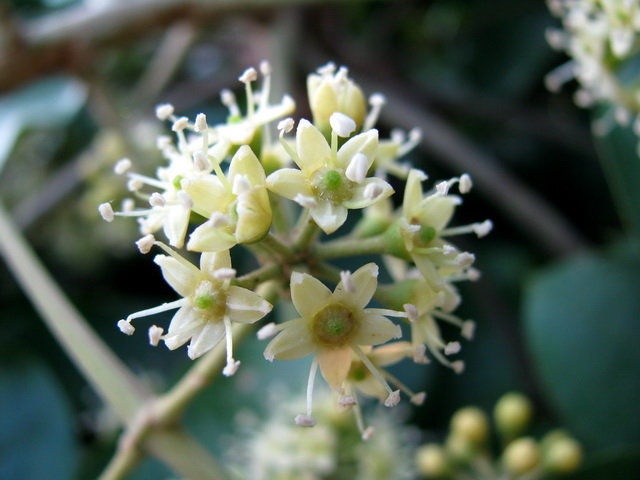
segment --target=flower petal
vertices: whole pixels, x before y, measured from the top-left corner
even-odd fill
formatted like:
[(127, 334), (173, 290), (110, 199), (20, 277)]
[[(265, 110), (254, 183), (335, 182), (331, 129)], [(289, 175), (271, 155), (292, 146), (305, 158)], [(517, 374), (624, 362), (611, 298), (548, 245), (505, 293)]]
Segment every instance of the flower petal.
[(186, 261), (180, 261), (173, 257), (159, 254), (154, 257), (154, 262), (160, 266), (165, 281), (178, 293), (183, 297), (189, 296), (195, 288), (201, 274), (199, 270), (193, 265)]
[(238, 196), (237, 210), (238, 218), (236, 228), (236, 238), (239, 243), (251, 243), (256, 241), (263, 237), (268, 231), (271, 225), (272, 217), (272, 213), (267, 190), (261, 186)]
[(405, 189), (402, 208), (404, 217), (410, 221), (416, 208), (422, 200), (422, 188), (421, 183), (425, 178), (425, 174), (421, 171), (413, 168), (409, 173), (405, 186)]
[(276, 171), (267, 177), (267, 185), (270, 190), (279, 195), (292, 200), (299, 194), (306, 196), (312, 196), (313, 194), (307, 178), (301, 170), (289, 168), (284, 168)]
[(188, 354), (192, 360), (199, 357), (217, 345), (225, 336), (225, 329), (223, 321), (207, 321), (201, 330), (197, 334), (193, 336), (189, 345)]
[(299, 120), (296, 136), (296, 146), (298, 157), (296, 162), (301, 169), (312, 172), (328, 163), (332, 155), (331, 149), (322, 133), (306, 119)]
[(188, 340), (202, 328), (205, 320), (196, 310), (189, 306), (178, 309), (172, 319), (168, 331), (163, 340), (165, 344), (170, 350), (174, 350), (185, 344)]
[(378, 345), (394, 338), (399, 338), (402, 333), (400, 327), (385, 317), (380, 315), (365, 313), (362, 317), (359, 329), (353, 338), (354, 344), (361, 345)]
[(230, 163), (228, 175), (230, 183), (233, 184), (234, 177), (237, 175), (245, 175), (252, 185), (257, 186), (264, 186), (265, 182), (265, 173), (262, 165), (252, 150), (248, 145), (243, 145), (238, 150), (233, 157)]
[(281, 332), (269, 343), (265, 350), (264, 355), (268, 360), (276, 359), (291, 360), (301, 358), (310, 354), (315, 350), (315, 346), (312, 340), (311, 334), (308, 328), (307, 323), (304, 319), (296, 319), (288, 322)]
[(336, 205), (328, 200), (322, 199), (316, 199), (318, 205), (310, 209), (310, 214), (316, 223), (326, 234), (330, 234), (336, 231), (339, 227), (343, 225), (346, 220), (348, 212), (347, 208), (342, 205)]
[(227, 292), (227, 314), (231, 321), (242, 323), (253, 323), (262, 318), (272, 310), (273, 306), (259, 295), (247, 289), (236, 286), (231, 286)]
[(233, 198), (229, 191), (215, 175), (204, 175), (189, 180), (185, 185), (184, 189), (189, 195), (193, 201), (193, 210), (202, 216), (209, 217), (213, 211), (226, 211), (228, 205)]
[(356, 309), (362, 309), (369, 303), (377, 288), (377, 279), (379, 271), (379, 267), (374, 263), (370, 263), (361, 267), (351, 274), (351, 282), (356, 291), (348, 292), (341, 280), (335, 290), (334, 296), (341, 299)]
[(290, 284), (292, 302), (302, 317), (310, 319), (325, 305), (332, 293), (324, 284), (309, 274), (297, 272), (292, 272)]
[(369, 356), (374, 364), (377, 366), (382, 367), (390, 366), (399, 362), (405, 358), (413, 356), (415, 350), (411, 344), (411, 343), (404, 341), (397, 341), (399, 342), (394, 342), (375, 348)]
[(339, 150), (337, 154), (338, 163), (342, 168), (346, 168), (346, 167), (354, 156), (358, 153), (364, 154), (368, 160), (368, 167), (370, 167), (373, 162), (375, 156), (378, 143), (378, 132), (376, 129), (372, 129), (355, 136), (348, 140)]
[(352, 356), (352, 349), (348, 346), (338, 348), (324, 348), (318, 351), (316, 356), (323, 376), (328, 383), (336, 390), (341, 388), (347, 376), (351, 366)]
[(187, 229), (191, 210), (180, 205), (176, 205), (168, 208), (166, 217), (164, 220), (164, 232), (169, 240), (169, 244), (177, 248), (182, 248)]
[(214, 271), (223, 268), (230, 268), (232, 267), (229, 249), (217, 252), (204, 252), (200, 257), (200, 270), (205, 274), (209, 276), (213, 276)]
[[(351, 199), (343, 202), (344, 206), (350, 209), (359, 209), (367, 207), (387, 198), (392, 195), (394, 191), (390, 184), (380, 178), (370, 177), (363, 182), (354, 186)], [(373, 198), (366, 197), (364, 194), (365, 190), (369, 185), (377, 185), (381, 192), (380, 194)]]
[(208, 222), (206, 222), (197, 228), (191, 233), (187, 247), (188, 250), (202, 252), (217, 252), (230, 249), (238, 243), (235, 237), (223, 228), (216, 228)]
[(460, 197), (448, 195), (444, 196), (433, 195), (426, 198), (419, 204), (418, 209), (414, 214), (418, 217), (421, 225), (426, 225), (431, 226), (437, 230), (441, 230), (447, 226), (453, 215), (456, 207), (460, 202)]

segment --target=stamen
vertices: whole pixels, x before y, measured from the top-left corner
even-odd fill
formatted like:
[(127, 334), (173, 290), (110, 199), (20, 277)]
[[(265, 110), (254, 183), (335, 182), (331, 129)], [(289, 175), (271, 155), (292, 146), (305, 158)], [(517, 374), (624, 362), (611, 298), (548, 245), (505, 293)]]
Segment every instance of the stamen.
[(187, 300), (183, 298), (172, 302), (164, 303), (156, 307), (151, 308), (143, 310), (130, 314), (125, 320), (126, 322), (130, 322), (134, 319), (153, 315), (178, 308), (179, 308), (185, 305)]
[(422, 344), (415, 347), (414, 358), (413, 356), (414, 363), (421, 364), (426, 364), (431, 363), (426, 355), (426, 346)]
[(270, 322), (259, 329), (256, 335), (259, 340), (264, 340), (272, 337), (277, 334), (280, 330), (274, 322)]
[(228, 280), (233, 280), (236, 276), (237, 272), (235, 269), (231, 268), (219, 268), (213, 272), (213, 277), (217, 280), (221, 281)]
[(136, 241), (136, 245), (141, 253), (145, 254), (149, 253), (151, 249), (155, 242), (155, 238), (152, 234), (148, 234)]
[(240, 195), (249, 192), (251, 189), (251, 184), (245, 175), (239, 174), (234, 177), (233, 181), (232, 192), (235, 195)]
[[(367, 368), (381, 384), (389, 394), (392, 402), (395, 398), (391, 396), (395, 393), (389, 386), (385, 379), (378, 369), (374, 366), (370, 359), (362, 351), (358, 346), (352, 344), (352, 348), (358, 357)], [(389, 398), (386, 399), (389, 400)]]
[(141, 189), (144, 185), (144, 183), (140, 180), (136, 178), (131, 178), (127, 183), (127, 189), (131, 192), (136, 192)]
[(471, 265), (472, 265), (475, 260), (475, 255), (472, 254), (467, 252), (463, 252), (457, 256), (455, 261), (460, 267), (465, 268)]
[(166, 103), (168, 104), (162, 104), (157, 106), (155, 112), (157, 118), (162, 121), (169, 119), (174, 113), (174, 109), (173, 105)]
[(418, 406), (423, 405), (426, 398), (426, 393), (424, 392), (418, 392), (410, 398), (410, 402), (415, 405)]
[(418, 311), (416, 306), (412, 304), (404, 304), (403, 307), (405, 311), (407, 314), (407, 318), (412, 322), (416, 322), (418, 319)]
[(369, 103), (372, 108), (365, 120), (363, 127), (363, 131), (367, 131), (374, 127), (374, 126), (378, 120), (382, 108), (386, 102), (386, 98), (382, 94), (378, 93), (373, 93), (369, 99)]
[(310, 428), (315, 426), (317, 422), (314, 418), (308, 415), (300, 414), (294, 418), (295, 424), (301, 427)]
[(258, 76), (256, 69), (252, 67), (249, 67), (243, 72), (241, 76), (238, 77), (238, 80), (242, 83), (247, 84), (257, 80)]
[(277, 130), (279, 131), (280, 138), (281, 137), (290, 132), (291, 132), (294, 127), (295, 122), (294, 122), (293, 118), (289, 117), (280, 121), (277, 126)]
[(130, 178), (130, 182), (134, 180), (140, 182), (140, 186), (137, 188), (130, 188), (130, 190), (135, 191), (140, 189), (144, 184), (161, 189), (166, 189), (168, 184), (157, 179), (135, 173), (129, 173), (126, 175)]
[(225, 226), (230, 223), (230, 218), (226, 215), (220, 212), (213, 212), (210, 217), (209, 222), (214, 228), (220, 228)]
[(149, 199), (149, 204), (154, 207), (163, 207), (166, 205), (166, 201), (163, 195), (157, 192), (153, 192), (155, 193), (152, 193)]
[(135, 207), (135, 203), (133, 199), (131, 198), (126, 198), (122, 200), (121, 206), (121, 210), (124, 212), (128, 212), (132, 211)]
[(363, 441), (367, 441), (374, 437), (375, 431), (374, 427), (370, 426), (369, 425), (362, 433), (361, 438)]
[(469, 192), (471, 189), (473, 185), (471, 178), (468, 174), (464, 173), (466, 174), (461, 175), (459, 180), (459, 184), (458, 187), (461, 194), (465, 194)]
[(312, 417), (313, 399), (313, 391), (315, 378), (318, 366), (317, 359), (314, 358), (310, 368), (306, 393), (306, 415), (300, 414), (295, 417), (295, 422), (298, 426), (307, 427), (312, 427), (316, 425), (316, 420)]
[(400, 390), (396, 390), (392, 392), (391, 392), (385, 400), (383, 405), (390, 408), (396, 406), (400, 401)]
[(474, 321), (470, 320), (464, 321), (461, 330), (461, 334), (464, 338), (468, 340), (472, 340), (475, 334), (476, 325)]
[(345, 291), (349, 293), (354, 293), (356, 292), (356, 288), (354, 282), (353, 284), (352, 275), (350, 271), (341, 271), (340, 274), (341, 281)]
[(229, 377), (234, 375), (237, 371), (241, 363), (240, 361), (235, 361), (233, 357), (233, 346), (232, 329), (231, 322), (229, 318), (225, 316), (224, 321), (226, 344), (226, 349), (227, 361), (226, 365), (223, 370), (223, 375)]
[(473, 228), (474, 233), (480, 238), (486, 236), (492, 230), (493, 226), (493, 224), (491, 220), (485, 220), (484, 222), (475, 224), (472, 226)]
[(408, 141), (401, 146), (398, 151), (398, 156), (402, 156), (406, 154), (410, 151), (414, 149), (420, 142), (422, 138), (422, 133), (420, 129), (414, 128), (409, 132)]
[(332, 129), (337, 135), (343, 138), (347, 138), (355, 131), (356, 127), (355, 121), (346, 115), (342, 113), (338, 112), (334, 112), (330, 117), (329, 122)]
[(162, 135), (158, 137), (157, 136), (156, 145), (157, 149), (163, 151), (172, 146), (172, 142), (171, 138), (167, 135)]
[(163, 328), (156, 325), (154, 325), (149, 328), (148, 333), (149, 341), (150, 345), (154, 346), (158, 346), (160, 340), (162, 335), (164, 332)]
[(207, 172), (211, 170), (211, 164), (207, 157), (207, 154), (201, 150), (194, 152), (193, 156), (194, 168), (198, 171), (203, 172)]
[(221, 101), (229, 110), (230, 116), (232, 117), (241, 118), (241, 113), (239, 108), (237, 102), (235, 95), (231, 90), (227, 89), (223, 89), (220, 93), (221, 97)]
[(364, 197), (368, 199), (373, 200), (382, 194), (384, 190), (382, 186), (381, 187), (379, 183), (369, 183), (365, 188), (363, 193)]
[(101, 216), (105, 221), (111, 223), (114, 219), (114, 212), (112, 207), (110, 203), (103, 203), (99, 205), (98, 210)]
[(129, 170), (131, 168), (132, 164), (131, 160), (127, 158), (123, 158), (116, 163), (114, 167), (114, 172), (119, 175), (123, 174)]
[(459, 342), (450, 342), (445, 346), (444, 350), (444, 354), (447, 355), (453, 355), (459, 353), (461, 349), (461, 346)]
[(336, 69), (336, 66), (334, 62), (329, 62), (326, 64), (318, 68), (317, 71), (320, 75), (333, 75)]
[(348, 77), (348, 68), (344, 66), (341, 66), (338, 70), (338, 71), (335, 75), (335, 81), (338, 83), (343, 83), (347, 81)]
[(183, 190), (181, 190), (177, 192), (178, 199), (180, 203), (185, 209), (190, 210), (193, 208), (193, 201), (191, 197), (188, 193)]
[(206, 119), (206, 115), (203, 113), (199, 113), (196, 117), (195, 123), (194, 126), (194, 131), (198, 133), (204, 132), (204, 131), (208, 130), (207, 120)]
[(172, 128), (171, 126), (172, 131), (179, 132), (181, 132), (188, 127), (188, 118), (183, 116), (179, 118), (173, 123)]
[(348, 179), (357, 183), (362, 183), (366, 178), (369, 166), (367, 157), (363, 153), (358, 153), (353, 156), (346, 169), (345, 174)]
[(257, 72), (254, 67), (250, 67), (239, 77), (239, 81), (245, 84), (245, 88), (247, 103), (247, 115), (250, 119), (253, 117), (255, 109), (253, 93), (252, 89), (251, 82), (257, 80)]
[(456, 361), (451, 364), (452, 369), (453, 369), (456, 374), (460, 374), (464, 373), (465, 365), (464, 361)]
[(122, 319), (117, 322), (117, 326), (120, 330), (123, 333), (130, 336), (131, 335), (135, 332), (135, 327), (128, 322), (127, 320)]
[(357, 401), (356, 400), (353, 396), (349, 395), (341, 395), (338, 399), (338, 404), (342, 407), (351, 407), (357, 405)]

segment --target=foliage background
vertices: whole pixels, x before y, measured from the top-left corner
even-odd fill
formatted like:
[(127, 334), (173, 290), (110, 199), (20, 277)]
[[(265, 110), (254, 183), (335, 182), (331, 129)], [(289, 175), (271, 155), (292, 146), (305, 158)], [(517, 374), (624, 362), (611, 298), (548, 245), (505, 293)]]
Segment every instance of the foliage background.
[[(401, 365), (397, 374), (430, 394), (424, 407), (411, 411), (410, 421), (421, 428), (424, 439), (439, 438), (454, 410), (469, 403), (490, 409), (500, 395), (515, 388), (533, 397), (537, 408), (537, 431), (562, 424), (587, 448), (587, 462), (575, 479), (636, 478), (640, 462), (640, 383), (636, 369), (640, 363), (640, 274), (638, 255), (640, 168), (633, 134), (620, 128), (597, 140), (590, 134), (590, 114), (572, 104), (572, 85), (559, 95), (544, 90), (543, 75), (565, 60), (545, 43), (545, 30), (556, 23), (542, 2), (534, 0), (361, 2), (261, 2), (260, 8), (224, 7), (207, 15), (179, 7), (170, 15), (149, 11), (148, 20), (129, 24), (122, 18), (102, 17), (109, 34), (80, 30), (64, 41), (52, 34), (36, 46), (15, 43), (23, 33), (36, 36), (45, 19), (64, 36), (64, 14), (83, 5), (65, 0), (12, 0), (0, 6), (0, 166), (0, 196), (69, 297), (114, 350), (155, 388), (167, 387), (190, 365), (186, 355), (147, 347), (144, 336), (122, 337), (114, 322), (129, 312), (174, 298), (149, 259), (136, 254), (133, 224), (103, 225), (95, 211), (97, 203), (125, 195), (110, 168), (117, 159), (127, 155), (148, 168), (155, 162), (154, 137), (162, 128), (153, 118), (153, 104), (170, 100), (179, 112), (223, 118), (219, 89), (235, 85), (236, 73), (269, 57), (283, 80), (278, 90), (291, 92), (298, 102), (297, 117), (309, 113), (304, 100), (305, 74), (328, 60), (347, 65), (366, 90), (387, 92), (390, 103), (380, 128), (422, 126), (426, 141), (409, 158), (436, 180), (469, 170), (478, 186), (467, 199), (458, 221), (492, 218), (497, 228), (483, 243), (469, 239), (484, 275), (479, 283), (465, 287), (463, 313), (479, 322), (478, 338), (462, 350), (468, 369), (459, 378), (435, 364), (426, 370)], [(48, 332), (4, 266), (0, 264), (0, 479), (94, 479), (111, 455), (117, 436), (116, 424)], [(261, 345), (250, 339), (240, 355), (245, 365), (234, 382), (223, 378), (205, 392), (190, 410), (188, 422), (195, 434), (214, 449), (223, 449), (238, 412), (266, 410), (257, 393), (280, 381), (303, 393), (305, 362), (268, 364), (261, 359)], [(548, 206), (545, 222), (560, 221), (551, 233), (541, 229), (539, 212), (508, 205), (514, 187)], [(171, 475), (158, 463), (149, 460), (132, 477), (141, 480)], [(108, 10), (119, 2), (93, 2), (93, 7)]]

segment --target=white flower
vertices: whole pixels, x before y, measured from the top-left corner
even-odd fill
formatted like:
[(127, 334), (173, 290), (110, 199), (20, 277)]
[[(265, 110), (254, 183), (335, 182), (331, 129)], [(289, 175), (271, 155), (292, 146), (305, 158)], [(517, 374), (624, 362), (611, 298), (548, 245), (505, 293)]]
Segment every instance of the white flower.
[(167, 248), (170, 255), (157, 255), (154, 260), (161, 268), (165, 280), (182, 298), (176, 301), (129, 315), (126, 320), (120, 322), (120, 329), (125, 321), (128, 325), (134, 319), (178, 308), (170, 324), (168, 330), (161, 338), (169, 349), (173, 350), (189, 342), (188, 354), (191, 359), (198, 358), (226, 338), (227, 342), (227, 371), (232, 373), (238, 364), (233, 358), (231, 331), (231, 322), (246, 323), (253, 323), (262, 318), (271, 311), (272, 305), (250, 290), (231, 285), (228, 272), (231, 267), (229, 252), (203, 253), (200, 258), (200, 269)]

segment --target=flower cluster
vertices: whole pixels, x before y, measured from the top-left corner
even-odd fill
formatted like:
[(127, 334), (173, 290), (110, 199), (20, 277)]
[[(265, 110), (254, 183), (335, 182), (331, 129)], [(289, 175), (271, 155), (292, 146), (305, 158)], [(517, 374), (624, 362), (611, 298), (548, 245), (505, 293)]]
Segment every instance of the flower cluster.
[(477, 407), (466, 407), (457, 411), (451, 419), (449, 433), (443, 446), (433, 443), (421, 446), (416, 453), (417, 470), (426, 478), (434, 479), (465, 478), (495, 478), (536, 480), (550, 475), (561, 475), (570, 474), (578, 469), (582, 461), (582, 449), (579, 443), (563, 430), (554, 430), (545, 435), (539, 443), (532, 437), (521, 435), (529, 428), (533, 414), (532, 405), (528, 398), (516, 391), (503, 395), (495, 405), (493, 416), (496, 431), (504, 446), (500, 458), (494, 461), (490, 456), (491, 434), (489, 420), (486, 414)]
[[(490, 221), (461, 226), (449, 225), (462, 196), (473, 187), (468, 174), (437, 183), (429, 190), (422, 189), (427, 175), (397, 161), (420, 141), (420, 133), (393, 131), (390, 139), (381, 139), (375, 126), (385, 101), (381, 94), (371, 95), (368, 107), (361, 89), (349, 78), (347, 69), (328, 64), (308, 78), (308, 92), (313, 120), (287, 118), (296, 105), (286, 95), (277, 105), (270, 102), (271, 69), (265, 61), (261, 66), (262, 90), (253, 92), (259, 71), (249, 67), (239, 78), (245, 89), (247, 109), (243, 115), (232, 92), (223, 90), (222, 101), (230, 111), (225, 123), (210, 125), (203, 113), (193, 120), (175, 115), (173, 105), (160, 105), (156, 111), (158, 119), (170, 121), (176, 138), (161, 136), (157, 144), (166, 162), (152, 176), (134, 172), (132, 162), (126, 158), (115, 164), (115, 172), (126, 176), (133, 196), (147, 205), (137, 209), (133, 198), (117, 213), (108, 202), (98, 208), (105, 221), (113, 221), (115, 217), (137, 217), (142, 237), (135, 243), (143, 254), (156, 246), (165, 252), (155, 257), (164, 277), (181, 298), (131, 315), (117, 323), (123, 333), (134, 334), (132, 320), (177, 308), (167, 330), (154, 324), (149, 330), (149, 343), (175, 349), (189, 342), (188, 355), (194, 360), (226, 339), (227, 363), (222, 373), (233, 376), (240, 363), (233, 356), (233, 323), (252, 324), (268, 315), (276, 298), (291, 298), (299, 316), (279, 324), (267, 323), (257, 332), (260, 339), (274, 337), (263, 352), (267, 360), (313, 357), (307, 387), (307, 411), (294, 419), (300, 427), (316, 425), (312, 412), (313, 386), (318, 368), (342, 406), (353, 410), (362, 438), (371, 438), (372, 430), (364, 425), (358, 394), (377, 398), (389, 408), (397, 404), (403, 391), (415, 405), (422, 403), (426, 394), (413, 392), (385, 368), (404, 359), (427, 364), (432, 357), (460, 374), (464, 362), (447, 359), (461, 349), (459, 341), (446, 342), (438, 326), (439, 320), (456, 325), (467, 340), (473, 336), (474, 322), (453, 315), (460, 301), (455, 282), (480, 278), (472, 255), (450, 242), (453, 236), (470, 233), (482, 236), (492, 230)], [(338, 270), (329, 263), (331, 259), (362, 254), (380, 254), (380, 263), (369, 263), (352, 272)], [(254, 256), (259, 268), (240, 277), (232, 265), (230, 251), (240, 244)], [(357, 215), (356, 227), (344, 236), (324, 242), (317, 241), (321, 233), (331, 235), (343, 228), (349, 216)], [(392, 202), (393, 184), (405, 181), (403, 202), (397, 209)], [(200, 254), (199, 269), (185, 258), (180, 248)], [(380, 266), (386, 270), (394, 282), (378, 286)], [(398, 341), (403, 335), (402, 323), (411, 331), (411, 341)], [(168, 244), (154, 238), (162, 230)], [(332, 291), (322, 281), (336, 285)]]
[(578, 105), (586, 107), (602, 102), (613, 104), (614, 108), (612, 114), (600, 120), (595, 126), (596, 133), (606, 133), (616, 122), (622, 125), (627, 125), (633, 122), (636, 132), (640, 131), (640, 122), (637, 117), (640, 112), (640, 93), (633, 63), (640, 47), (640, 4), (633, 0), (547, 0), (551, 11), (562, 20), (563, 30), (553, 29), (548, 32), (548, 41), (556, 49), (565, 51), (572, 59), (554, 70), (545, 78), (549, 90), (556, 91), (566, 82), (574, 78), (579, 82), (581, 88), (577, 92), (575, 98)]

